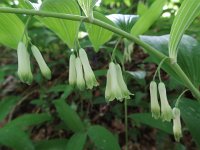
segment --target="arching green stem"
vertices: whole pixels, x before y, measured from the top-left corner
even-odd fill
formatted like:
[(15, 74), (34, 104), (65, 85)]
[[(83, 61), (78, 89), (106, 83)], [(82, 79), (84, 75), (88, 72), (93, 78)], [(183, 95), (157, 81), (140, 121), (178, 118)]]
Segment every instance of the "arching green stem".
[[(50, 17), (64, 19), (76, 21), (82, 21), (94, 24), (102, 27), (109, 30), (122, 37), (124, 37), (134, 42), (144, 48), (148, 53), (152, 54), (157, 58), (160, 60), (161, 60), (167, 56), (157, 50), (148, 44), (144, 42), (135, 36), (131, 35), (131, 34), (124, 31), (112, 25), (106, 23), (102, 21), (95, 19), (91, 23), (87, 17), (83, 16), (68, 14), (51, 12), (43, 11), (32, 10), (26, 9), (13, 8), (3, 7), (5, 8), (0, 8), (0, 12), (3, 13), (13, 13), (18, 14), (35, 15), (43, 17)], [(165, 61), (165, 63), (171, 67), (177, 74), (180, 78), (184, 84), (193, 94), (200, 102), (200, 93), (199, 91), (193, 84), (190, 80), (177, 63), (173, 64), (170, 63), (170, 61)]]

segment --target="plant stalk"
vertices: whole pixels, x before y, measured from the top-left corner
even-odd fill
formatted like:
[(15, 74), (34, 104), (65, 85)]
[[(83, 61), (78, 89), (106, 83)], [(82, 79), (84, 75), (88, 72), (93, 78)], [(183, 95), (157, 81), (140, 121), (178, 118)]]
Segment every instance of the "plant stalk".
[(125, 99), (124, 102), (124, 108), (125, 122), (125, 150), (128, 150), (128, 118), (127, 105), (127, 99)]
[[(90, 22), (88, 18), (84, 16), (75, 15), (69, 14), (59, 13), (43, 11), (33, 10), (27, 9), (15, 8), (1, 7), (0, 9), (0, 13), (7, 13), (22, 14), (31, 15), (35, 16), (35, 15), (43, 17), (48, 17), (64, 19), (76, 21), (81, 21), (94, 24), (109, 30), (122, 37), (124, 37), (134, 42), (142, 47), (149, 53), (154, 55), (161, 60), (167, 56), (157, 50), (148, 44), (144, 42), (137, 37), (130, 34), (114, 26), (104, 22), (97, 19), (94, 19), (93, 22)], [(168, 62), (164, 62), (171, 67), (177, 74), (185, 85), (193, 94), (197, 99), (200, 103), (200, 93), (199, 91), (193, 84), (187, 76), (183, 71), (178, 64), (171, 64), (171, 63), (167, 61)]]

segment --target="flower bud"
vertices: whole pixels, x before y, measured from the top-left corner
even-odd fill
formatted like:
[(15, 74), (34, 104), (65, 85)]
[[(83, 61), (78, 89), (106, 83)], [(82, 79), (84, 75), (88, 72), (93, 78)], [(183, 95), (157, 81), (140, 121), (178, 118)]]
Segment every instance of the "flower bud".
[(133, 95), (128, 89), (126, 84), (123, 78), (122, 72), (121, 68), (119, 64), (116, 64), (115, 67), (116, 67), (117, 75), (118, 82), (120, 87), (122, 91), (123, 97), (126, 99), (130, 99), (130, 95)]
[(50, 78), (51, 80), (51, 71), (44, 60), (39, 50), (36, 46), (32, 45), (31, 48), (33, 54), (38, 64), (42, 74), (45, 78), (49, 80)]
[(84, 49), (81, 48), (79, 51), (80, 60), (81, 60), (83, 66), (85, 81), (88, 89), (92, 89), (94, 87), (92, 86), (97, 86), (99, 85), (96, 79), (93, 71), (92, 70), (91, 66), (90, 66), (88, 58), (86, 53)]
[(174, 109), (173, 107), (173, 130), (174, 136), (176, 141), (179, 142), (181, 137), (182, 137), (181, 123), (180, 118), (180, 110), (179, 109), (175, 107)]
[(152, 81), (150, 84), (150, 97), (151, 101), (150, 99), (151, 104), (151, 108), (152, 116), (153, 118), (158, 119), (160, 116), (160, 106), (158, 101), (157, 90), (157, 85), (155, 81)]
[(73, 86), (76, 84), (76, 80), (77, 76), (76, 71), (76, 56), (73, 54), (72, 53), (70, 57), (69, 68), (69, 84)]
[(28, 84), (32, 84), (31, 83), (33, 79), (33, 76), (31, 71), (30, 60), (30, 56), (28, 52), (24, 43), (23, 42), (19, 42), (17, 50), (18, 58), (18, 75), (21, 81)]
[(77, 57), (76, 60), (76, 73), (77, 77), (76, 82), (77, 86), (80, 90), (84, 90), (85, 86), (85, 82), (84, 78), (82, 65), (81, 61), (79, 57)]
[(161, 103), (161, 117), (163, 121), (170, 121), (172, 118), (172, 109), (168, 102), (166, 92), (165, 84), (162, 82), (161, 81), (158, 85), (159, 92)]

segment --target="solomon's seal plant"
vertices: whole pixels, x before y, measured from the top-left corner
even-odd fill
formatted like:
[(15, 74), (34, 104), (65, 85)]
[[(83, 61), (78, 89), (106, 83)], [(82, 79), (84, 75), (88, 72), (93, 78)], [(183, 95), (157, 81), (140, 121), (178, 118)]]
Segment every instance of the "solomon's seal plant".
[[(30, 6), (26, 6), (19, 0), (20, 9), (16, 8), (0, 7), (0, 26), (2, 38), (0, 42), (11, 47), (17, 49), (18, 61), (18, 75), (20, 80), (27, 84), (31, 84), (33, 80), (31, 69), (30, 55), (33, 55), (37, 62), (43, 76), (48, 79), (51, 79), (51, 72), (38, 48), (32, 44), (27, 32), (28, 23), (32, 17), (41, 22), (67, 44), (70, 49), (76, 49), (70, 56), (69, 63), (69, 85), (76, 86), (79, 90), (92, 89), (99, 85), (91, 66), (86, 51), (80, 47), (84, 44), (79, 42), (79, 28), (85, 26), (88, 37), (97, 52), (100, 47), (111, 39), (114, 35), (119, 35), (112, 40), (119, 38), (128, 40), (125, 43), (124, 57), (115, 56), (118, 43), (113, 51), (107, 72), (107, 78), (105, 90), (105, 98), (107, 102), (117, 100), (121, 102), (124, 100), (125, 127), (126, 141), (126, 149), (128, 149), (128, 134), (127, 99), (131, 99), (132, 94), (126, 84), (123, 76), (123, 72), (125, 67), (124, 63), (132, 61), (131, 54), (133, 51), (133, 43), (142, 47), (156, 62), (162, 61), (158, 67), (158, 71), (165, 59), (170, 58), (162, 68), (179, 81), (188, 89), (189, 89), (196, 99), (200, 101), (200, 93), (198, 88), (200, 83), (199, 74), (196, 70), (199, 62), (195, 60), (200, 56), (197, 52), (193, 55), (193, 51), (190, 49), (186, 52), (187, 47), (195, 47), (193, 44), (184, 47), (181, 51), (182, 55), (178, 55), (178, 49), (184, 32), (199, 14), (200, 6), (199, 0), (184, 0), (173, 24), (170, 36), (170, 39), (166, 38), (164, 42), (161, 39), (153, 43), (150, 38), (144, 42), (147, 36), (139, 36), (147, 31), (155, 21), (162, 13), (166, 0), (155, 0), (151, 7), (145, 9), (144, 13), (134, 25), (131, 18), (126, 18), (127, 16), (123, 15), (114, 22), (111, 17), (108, 19), (104, 14), (96, 13), (93, 17), (93, 9), (97, 0), (45, 0), (39, 10), (37, 10)], [(175, 140), (179, 141), (182, 136), (180, 114), (181, 107), (176, 106), (172, 109), (168, 101), (165, 84), (161, 81), (161, 76), (159, 73), (159, 83), (154, 78), (150, 85), (150, 105), (153, 118), (170, 122), (173, 118), (173, 129)], [(66, 113), (76, 116), (71, 119), (78, 118), (77, 126), (82, 123), (75, 111), (72, 113), (67, 109), (59, 109), (59, 105), (57, 109), (60, 116)], [(25, 26), (22, 20), (16, 14), (23, 14), (23, 17), (30, 16)], [(169, 51), (169, 57), (160, 51), (168, 44)], [(15, 21), (17, 28), (15, 31), (15, 39), (11, 34), (15, 26)], [(75, 129), (71, 123), (69, 127), (72, 127), (72, 131), (80, 131)], [(84, 14), (82, 16), (78, 4), (78, 2)], [(68, 124), (70, 122), (66, 119), (64, 123)], [(67, 98), (67, 89), (64, 94)], [(128, 32), (125, 28), (131, 28)], [(177, 64), (183, 60), (184, 63)], [(13, 38), (17, 41), (12, 42)], [(122, 54), (120, 50), (118, 55)], [(186, 66), (191, 66), (191, 68), (185, 67)], [(31, 50), (27, 49), (31, 46)], [(60, 117), (62, 119), (68, 117)], [(89, 127), (86, 132), (88, 134)], [(10, 20), (10, 17), (15, 18)], [(64, 101), (61, 105), (65, 104)], [(7, 33), (3, 35), (6, 31)], [(100, 91), (97, 95), (103, 90)]]

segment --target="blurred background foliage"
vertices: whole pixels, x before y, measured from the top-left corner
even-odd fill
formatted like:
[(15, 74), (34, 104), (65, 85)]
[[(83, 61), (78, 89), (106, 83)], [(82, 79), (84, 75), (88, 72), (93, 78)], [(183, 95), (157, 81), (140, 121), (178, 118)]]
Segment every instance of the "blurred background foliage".
[[(32, 64), (35, 82), (30, 86), (20, 83), (16, 73), (17, 67), (17, 52), (0, 45), (0, 127), (7, 130), (0, 130), (0, 149), (5, 150), (9, 149), (26, 150), (34, 149), (39, 150), (79, 150), (83, 149), (88, 150), (103, 149), (107, 150), (114, 149), (125, 149), (125, 141), (124, 108), (123, 104), (115, 101), (109, 104), (105, 103), (104, 93), (106, 81), (105, 75), (110, 60), (110, 56), (117, 40), (116, 38), (112, 38), (108, 43), (101, 47), (99, 53), (94, 51), (88, 37), (85, 33), (85, 29), (83, 25), (81, 26), (80, 39), (80, 45), (87, 50), (91, 65), (100, 84), (100, 86), (92, 90), (81, 91), (74, 89), (68, 85), (68, 76), (70, 49), (55, 34), (35, 19), (32, 19), (28, 29), (28, 31), (33, 43), (41, 50), (45, 59), (52, 71), (53, 77), (51, 81), (47, 81), (42, 78), (39, 68), (33, 66), (37, 65), (33, 59)], [(129, 125), (129, 141), (128, 146), (130, 150), (160, 149), (167, 150), (173, 150), (198, 149), (187, 127), (183, 124), (183, 131), (184, 135), (179, 144), (175, 142), (173, 136), (171, 123), (164, 123), (159, 120), (154, 120), (151, 116), (149, 107), (150, 103), (149, 96), (149, 84), (156, 69), (156, 65), (151, 63), (149, 55), (138, 46), (136, 44), (132, 49), (133, 53), (131, 55), (132, 61), (124, 65), (128, 73), (125, 76), (129, 88), (135, 95), (128, 103)], [(154, 0), (102, 0), (100, 7), (96, 6), (95, 10), (106, 15), (113, 14), (129, 14), (140, 15), (151, 5)], [(169, 34), (171, 25), (182, 0), (168, 0), (162, 15), (144, 35), (162, 35)], [(183, 89), (179, 82), (178, 82), (163, 71), (161, 75), (167, 86), (169, 101), (172, 105)], [(195, 38), (200, 42), (200, 22), (198, 18), (187, 31), (187, 34)], [(0, 6), (19, 7), (23, 2), (23, 0), (0, 0)], [(122, 41), (118, 46), (117, 56), (119, 61), (123, 59), (123, 51), (125, 46)], [(100, 136), (105, 137), (109, 144), (102, 145)], [(27, 18), (25, 15), (17, 15), (24, 23)], [(189, 91), (184, 95), (189, 99), (193, 98)], [(33, 3), (40, 3), (43, 1), (29, 0)], [(114, 147), (117, 138), (119, 142), (119, 146)], [(88, 128), (87, 135), (84, 131), (83, 126)], [(185, 109), (187, 106), (180, 106)]]

